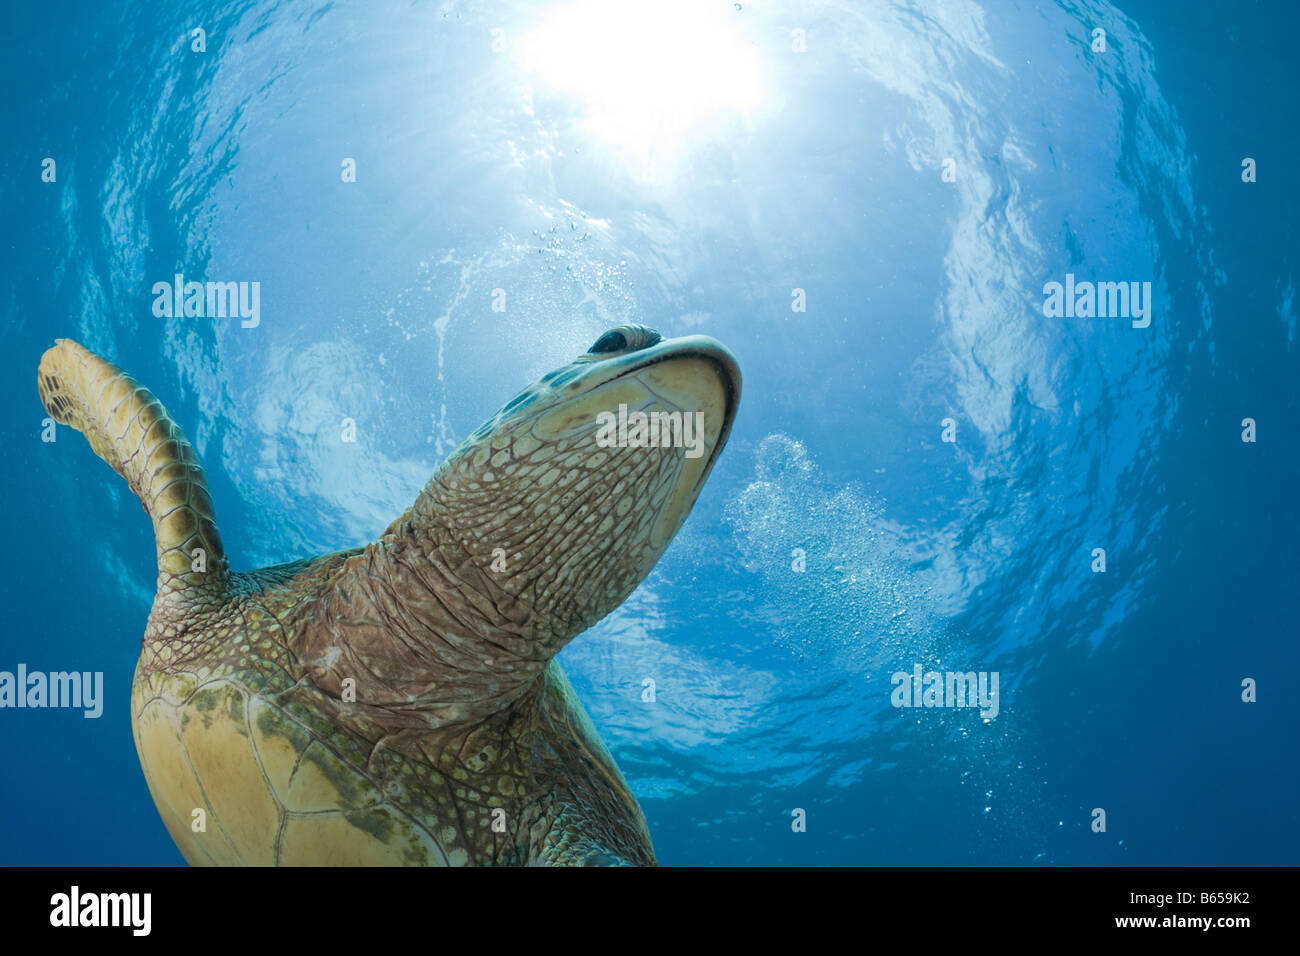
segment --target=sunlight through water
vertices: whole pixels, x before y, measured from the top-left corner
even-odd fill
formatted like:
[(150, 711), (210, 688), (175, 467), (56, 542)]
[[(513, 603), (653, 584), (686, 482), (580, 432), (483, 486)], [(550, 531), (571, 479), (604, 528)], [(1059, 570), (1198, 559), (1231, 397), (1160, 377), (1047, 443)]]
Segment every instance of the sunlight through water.
[(584, 112), (583, 127), (592, 140), (605, 146), (639, 178), (655, 180), (669, 177), (685, 151), (707, 133), (723, 131), (729, 121), (750, 121), (765, 99), (765, 75), (757, 47), (745, 37), (743, 23), (732, 4), (679, 0), (650, 4), (612, 0), (581, 0), (553, 11), (519, 42), (514, 54), (522, 69), (545, 89), (571, 98)]

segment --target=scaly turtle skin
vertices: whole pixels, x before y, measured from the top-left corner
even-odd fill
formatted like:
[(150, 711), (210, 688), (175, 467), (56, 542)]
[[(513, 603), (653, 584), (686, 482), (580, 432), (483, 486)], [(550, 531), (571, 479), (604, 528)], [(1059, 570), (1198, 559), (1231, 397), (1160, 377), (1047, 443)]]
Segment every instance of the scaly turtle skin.
[[(133, 684), (132, 713), (137, 752), (160, 816), (190, 864), (523, 864), (648, 865), (656, 862), (641, 810), (553, 658), (566, 643), (618, 606), (653, 567), (686, 517), (729, 434), (740, 392), (740, 374), (728, 350), (702, 335), (667, 341), (641, 326), (624, 326), (603, 335), (588, 353), (519, 394), (451, 454), (409, 509), (371, 545), (258, 571), (233, 573), (222, 548), (203, 471), (191, 446), (155, 397), (118, 369), (71, 340), (61, 340), (41, 358), (37, 385), (48, 413), (85, 434), (95, 452), (128, 481), (154, 523), (160, 576)], [(682, 447), (600, 447), (597, 415), (620, 407), (704, 415), (703, 453), (691, 458)]]

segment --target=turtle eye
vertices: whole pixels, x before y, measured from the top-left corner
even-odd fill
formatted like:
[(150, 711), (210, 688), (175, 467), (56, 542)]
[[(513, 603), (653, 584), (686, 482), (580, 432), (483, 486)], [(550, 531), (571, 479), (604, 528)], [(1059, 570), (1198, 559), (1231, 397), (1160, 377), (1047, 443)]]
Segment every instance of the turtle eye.
[(611, 330), (600, 336), (589, 350), (589, 354), (623, 351), (628, 347), (625, 334), (618, 330)]
[(661, 339), (659, 332), (644, 326), (632, 324), (618, 327), (603, 334), (588, 351), (588, 354), (603, 354), (644, 349), (657, 344)]

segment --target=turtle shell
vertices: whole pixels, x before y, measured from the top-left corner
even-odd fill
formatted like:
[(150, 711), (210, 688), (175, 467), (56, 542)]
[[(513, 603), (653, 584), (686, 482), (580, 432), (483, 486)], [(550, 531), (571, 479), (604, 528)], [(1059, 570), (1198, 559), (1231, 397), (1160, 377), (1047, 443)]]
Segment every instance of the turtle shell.
[(180, 673), (137, 678), (133, 697), (134, 733), (138, 755), (153, 799), (174, 842), (190, 865), (454, 865), (468, 862), (463, 848), (446, 854), (430, 832), (397, 807), (368, 780), (364, 769), (343, 757), (303, 723), (233, 677)]

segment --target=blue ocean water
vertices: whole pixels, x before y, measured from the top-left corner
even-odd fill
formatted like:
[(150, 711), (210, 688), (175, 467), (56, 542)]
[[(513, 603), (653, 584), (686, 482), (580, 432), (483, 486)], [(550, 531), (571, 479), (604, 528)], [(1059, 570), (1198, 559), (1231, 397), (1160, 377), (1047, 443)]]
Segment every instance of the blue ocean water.
[[(1297, 365), (1294, 4), (1136, 0), (664, 3), (285, 2), (46, 3), (6, 11), (3, 142), (4, 485), (0, 667), (104, 672), (104, 712), (0, 709), (0, 864), (180, 864), (152, 804), (132, 744), (128, 693), (156, 575), (151, 529), (129, 490), (71, 429), (44, 443), (35, 366), (55, 337), (72, 337), (125, 368), (160, 396), (202, 455), (233, 566), (254, 568), (366, 543), (407, 507), (443, 456), (511, 395), (624, 321), (720, 338), (738, 356), (746, 387), (731, 441), (678, 540), (627, 604), (563, 651), (561, 662), (641, 802), (663, 864), (1291, 864), (1298, 863), (1296, 694)], [(998, 673), (999, 712), (893, 707), (891, 675), (914, 668)], [(260, 283), (259, 320), (155, 316), (153, 286), (185, 278)], [(1081, 281), (1150, 283), (1149, 319), (1045, 316), (1044, 285)], [(333, 440), (347, 417), (359, 423), (355, 445)]]

